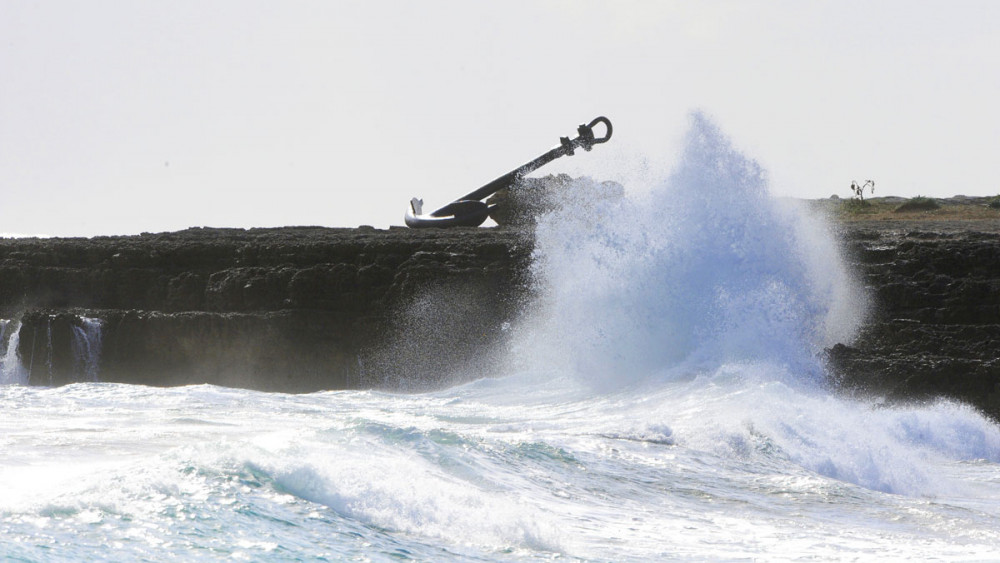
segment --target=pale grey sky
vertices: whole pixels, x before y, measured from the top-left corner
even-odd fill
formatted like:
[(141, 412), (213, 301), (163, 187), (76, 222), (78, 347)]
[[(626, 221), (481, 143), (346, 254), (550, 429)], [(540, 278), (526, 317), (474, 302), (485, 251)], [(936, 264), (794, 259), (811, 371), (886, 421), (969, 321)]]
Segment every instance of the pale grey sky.
[(0, 0), (0, 232), (82, 236), (175, 230), (192, 226), (399, 225), (409, 198), (418, 195), (433, 209), (551, 148), (579, 124), (605, 114), (616, 126), (612, 142), (551, 164), (535, 174), (563, 172), (619, 181), (638, 191), (670, 170), (690, 111), (703, 110), (747, 153), (768, 169), (774, 194), (807, 197), (848, 196), (851, 180), (874, 179), (881, 195), (996, 195), (1000, 191), (1000, 1), (667, 1), (640, 0), (422, 1), (68, 1)]

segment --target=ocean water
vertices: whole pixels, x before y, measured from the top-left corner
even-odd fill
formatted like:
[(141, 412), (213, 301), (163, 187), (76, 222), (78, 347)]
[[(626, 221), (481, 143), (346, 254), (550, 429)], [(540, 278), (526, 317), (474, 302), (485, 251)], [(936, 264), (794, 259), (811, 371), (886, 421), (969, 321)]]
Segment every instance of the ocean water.
[[(508, 561), (561, 559), (586, 561), (981, 560), (1000, 560), (1000, 428), (968, 406), (950, 402), (891, 408), (872, 399), (844, 398), (829, 386), (819, 355), (825, 345), (848, 340), (863, 325), (869, 303), (840, 258), (835, 239), (823, 221), (770, 198), (761, 166), (740, 154), (708, 119), (695, 114), (684, 153), (674, 173), (642, 195), (613, 203), (587, 192), (599, 187), (580, 180), (568, 205), (541, 219), (533, 272), (538, 295), (525, 319), (511, 327), (504, 377), (485, 379), (457, 373), (464, 383), (430, 393), (409, 394), (370, 390), (291, 395), (201, 386), (163, 389), (92, 382), (49, 388), (19, 385), (16, 361), (0, 347), (6, 385), (0, 386), (0, 554), (14, 560), (215, 560)], [(81, 369), (95, 369), (99, 326), (86, 325), (80, 336)], [(2, 323), (4, 345), (17, 332), (11, 322)]]

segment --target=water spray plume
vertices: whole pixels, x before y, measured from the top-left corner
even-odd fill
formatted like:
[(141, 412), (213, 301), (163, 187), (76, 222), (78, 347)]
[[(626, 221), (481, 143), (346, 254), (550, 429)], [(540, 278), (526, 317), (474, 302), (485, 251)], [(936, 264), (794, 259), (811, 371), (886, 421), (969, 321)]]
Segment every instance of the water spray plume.
[(818, 380), (822, 371), (817, 355), (826, 346), (852, 339), (864, 317), (865, 301), (845, 266), (828, 228), (822, 221), (770, 196), (765, 171), (757, 162), (742, 155), (705, 115), (694, 113), (678, 168), (643, 196), (588, 210), (585, 202), (593, 200), (584, 184), (568, 191), (565, 204), (539, 222), (534, 273), (542, 304), (531, 324), (529, 341), (556, 342), (534, 356), (561, 356), (560, 361), (572, 362), (580, 376), (604, 387), (688, 366), (718, 365), (725, 362), (762, 361), (794, 366), (802, 382)]

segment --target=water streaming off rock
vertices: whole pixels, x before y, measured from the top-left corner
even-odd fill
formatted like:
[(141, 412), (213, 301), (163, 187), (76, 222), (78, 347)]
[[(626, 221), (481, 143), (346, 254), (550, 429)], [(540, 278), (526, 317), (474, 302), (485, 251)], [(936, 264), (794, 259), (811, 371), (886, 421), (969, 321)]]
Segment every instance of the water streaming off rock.
[[(49, 317), (44, 325), (44, 338), (40, 340), (36, 338), (29, 350), (21, 350), (21, 323), (15, 320), (0, 320), (0, 382), (7, 384), (22, 384), (51, 385), (54, 381), (54, 370), (57, 362), (53, 336), (53, 317)], [(60, 381), (99, 381), (100, 356), (102, 351), (102, 323), (99, 318), (75, 317), (69, 327), (69, 356), (65, 361), (68, 372), (60, 377)]]
[(101, 330), (102, 326), (101, 319), (80, 317), (80, 324), (72, 326), (73, 334), (71, 344), (74, 360), (74, 370), (79, 376), (82, 381), (98, 381), (98, 373), (102, 340)]
[(0, 318), (0, 384), (27, 384), (27, 373), (21, 362), (17, 352), (20, 338), (20, 322)]

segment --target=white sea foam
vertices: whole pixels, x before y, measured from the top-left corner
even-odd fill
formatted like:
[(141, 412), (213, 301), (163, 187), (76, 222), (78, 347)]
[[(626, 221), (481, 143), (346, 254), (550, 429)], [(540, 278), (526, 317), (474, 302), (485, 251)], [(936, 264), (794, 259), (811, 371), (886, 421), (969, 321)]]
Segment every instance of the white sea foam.
[(573, 377), (598, 394), (633, 392), (643, 397), (623, 404), (625, 428), (595, 429), (608, 435), (662, 435), (667, 428), (672, 441), (741, 458), (764, 450), (818, 474), (881, 491), (920, 495), (944, 493), (952, 485), (939, 478), (940, 463), (981, 458), (1000, 462), (1000, 433), (995, 425), (970, 408), (949, 403), (885, 410), (872, 404), (844, 399), (829, 392), (820, 353), (835, 342), (849, 343), (866, 318), (868, 301), (846, 266), (830, 228), (822, 219), (768, 195), (765, 173), (758, 164), (739, 153), (706, 116), (695, 114), (678, 170), (643, 196), (589, 209), (588, 182), (566, 192), (566, 205), (539, 221), (534, 274), (541, 296), (533, 314), (519, 330), (518, 362), (522, 370)]
[[(0, 419), (0, 482), (18, 485), (0, 497), (0, 552), (13, 557), (94, 559), (181, 558), (200, 551), (219, 558), (296, 559), (538, 560), (563, 555), (589, 560), (730, 560), (754, 556), (771, 560), (863, 558), (872, 552), (891, 559), (988, 558), (999, 539), (1000, 473), (995, 462), (954, 462), (995, 453), (995, 428), (954, 403), (924, 409), (875, 410), (819, 393), (790, 392), (783, 382), (741, 386), (727, 379), (745, 368), (731, 365), (692, 380), (599, 394), (561, 379), (552, 381), (482, 381), (433, 394), (405, 395), (353, 392), (291, 396), (207, 387), (160, 389), (91, 383), (49, 389), (14, 386), (0, 387), (0, 400), (18, 415)], [(930, 487), (936, 497), (928, 500), (883, 491), (924, 493)]]

